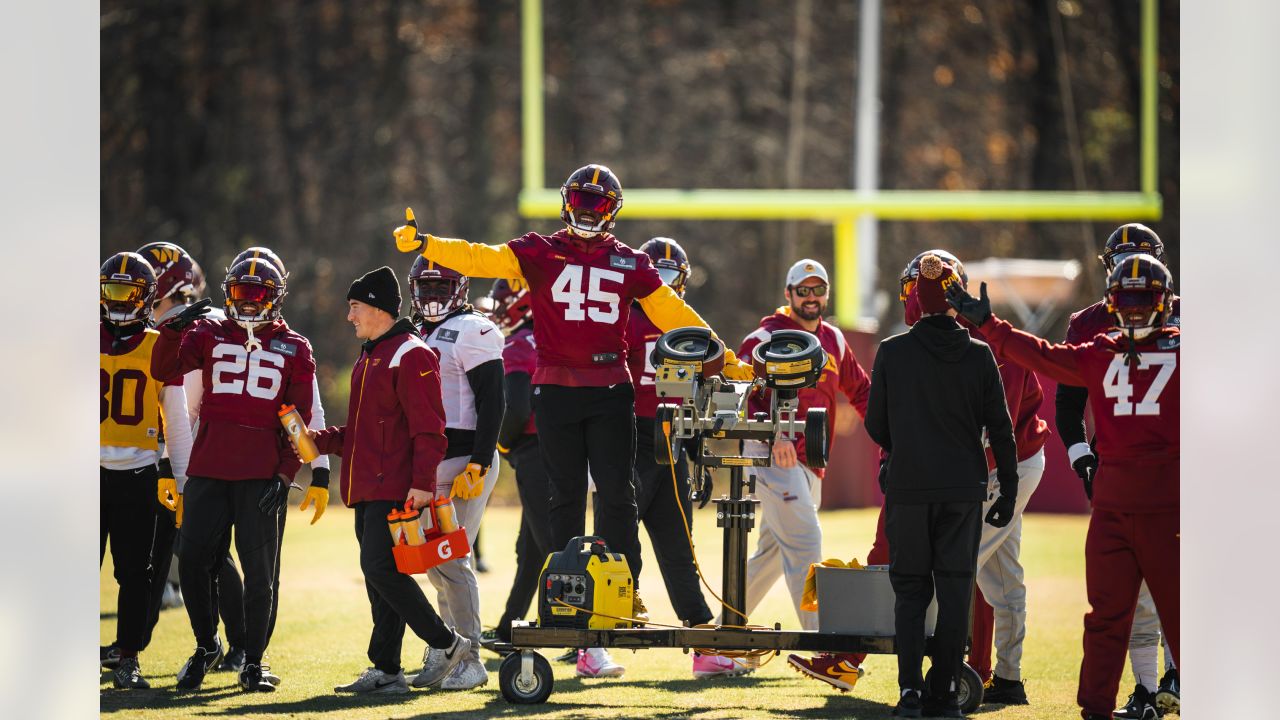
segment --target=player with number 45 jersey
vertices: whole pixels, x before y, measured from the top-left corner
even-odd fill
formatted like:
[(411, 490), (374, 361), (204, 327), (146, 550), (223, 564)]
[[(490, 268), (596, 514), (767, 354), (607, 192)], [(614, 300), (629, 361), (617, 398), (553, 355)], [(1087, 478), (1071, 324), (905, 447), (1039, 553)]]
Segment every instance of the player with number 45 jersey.
[(1086, 541), (1086, 584), (1091, 610), (1085, 617), (1084, 652), (1077, 698), (1086, 716), (1111, 717), (1124, 663), (1140, 582), (1147, 583), (1176, 663), (1179, 653), (1179, 435), (1180, 417), (1179, 384), (1180, 329), (1169, 322), (1173, 310), (1172, 273), (1152, 255), (1137, 253), (1116, 264), (1107, 280), (1106, 307), (1115, 318), (1115, 329), (1081, 345), (1055, 344), (1018, 330), (992, 315), (984, 286), (977, 300), (955, 283), (948, 290), (948, 299), (959, 313), (979, 327), (996, 354), (1064, 383), (1087, 388), (1095, 424), (1099, 464), (1093, 484), (1093, 509)]
[(210, 584), (211, 571), (226, 555), (234, 525), (234, 541), (244, 572), (245, 662), (239, 684), (246, 691), (273, 691), (274, 687), (263, 674), (262, 659), (268, 641), (273, 601), (273, 585), (281, 525), (278, 517), (287, 504), (288, 488), (301, 464), (277, 417), (281, 405), (295, 405), (305, 423), (311, 419), (315, 366), (309, 341), (281, 320), (279, 309), (284, 293), (283, 277), (272, 263), (252, 257), (230, 267), (222, 285), (226, 300), (226, 320), (216, 321), (201, 318), (210, 305), (208, 299), (192, 305), (161, 326), (152, 361), (152, 374), (169, 382), (195, 370), (202, 371), (203, 396), (184, 496), (184, 513), (179, 556), (180, 581), (197, 648), (179, 674), (177, 685), (182, 690), (198, 690), (205, 676), (221, 659), (223, 650), (217, 638)]
[[(596, 163), (575, 170), (562, 186), (562, 229), (549, 236), (531, 232), (501, 245), (487, 245), (419, 233), (411, 210), (406, 210), (406, 224), (393, 231), (398, 250), (417, 253), (467, 276), (526, 280), (530, 289), (538, 363), (533, 378), (540, 450), (551, 477), (551, 518), (553, 547), (563, 547), (585, 529), (588, 461), (598, 490), (597, 527), (612, 551), (622, 553), (638, 577), (640, 563), (635, 492), (631, 477), (635, 439), (633, 393), (627, 362), (626, 330), (633, 300), (662, 332), (686, 326), (708, 326), (661, 277), (646, 254), (626, 246), (610, 233), (623, 204), (622, 187), (612, 170)], [(583, 665), (578, 670), (592, 677), (618, 672), (598, 651)], [(751, 369), (726, 350), (724, 374), (732, 379), (751, 379)], [(636, 600), (635, 614), (641, 614), (643, 606)]]

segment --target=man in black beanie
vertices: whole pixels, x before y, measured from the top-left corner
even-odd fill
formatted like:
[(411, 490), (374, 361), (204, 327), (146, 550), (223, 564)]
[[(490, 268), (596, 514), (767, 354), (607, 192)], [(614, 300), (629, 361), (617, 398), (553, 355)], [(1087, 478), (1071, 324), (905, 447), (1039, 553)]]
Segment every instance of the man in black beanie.
[[(895, 630), (901, 695), (894, 714), (903, 717), (962, 717), (956, 691), (966, 640), (988, 474), (983, 438), (984, 427), (996, 461), (1001, 493), (985, 520), (1000, 528), (1012, 519), (1018, 480), (1014, 435), (998, 368), (989, 347), (959, 326), (944, 294), (948, 284), (959, 281), (953, 269), (934, 254), (922, 259), (916, 288), (924, 315), (908, 332), (883, 340), (875, 357), (865, 423), (869, 436), (889, 454), (882, 487), (886, 493), (885, 528), (890, 554), (890, 579), (895, 592)], [(932, 669), (927, 698), (921, 671), (925, 640), (925, 613), (936, 591), (938, 605)]]
[(352, 683), (334, 688), (336, 692), (391, 694), (410, 692), (400, 662), (402, 641), (406, 625), (427, 644), (423, 669), (412, 682), (418, 688), (436, 683), (470, 654), (471, 642), (445, 625), (414, 578), (397, 570), (386, 520), (388, 513), (407, 504), (428, 511), (434, 495), (437, 466), (443, 458), (447, 444), (438, 359), (407, 318), (398, 318), (402, 298), (394, 271), (384, 265), (353, 282), (348, 293), (349, 319), (363, 345), (352, 372), (347, 425), (309, 432), (321, 452), (341, 455), (340, 491), (344, 503), (355, 511), (355, 532), (360, 548), (360, 563), (371, 605), (373, 626), (367, 655), (373, 664)]

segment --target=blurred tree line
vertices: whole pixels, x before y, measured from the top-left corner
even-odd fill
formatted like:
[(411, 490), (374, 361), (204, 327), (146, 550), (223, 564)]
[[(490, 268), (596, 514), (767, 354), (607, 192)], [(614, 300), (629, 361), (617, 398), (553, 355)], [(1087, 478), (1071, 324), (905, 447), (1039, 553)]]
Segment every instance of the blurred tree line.
[[(313, 341), (331, 416), (345, 415), (345, 375), (359, 348), (344, 320), (346, 287), (355, 276), (384, 263), (406, 273), (412, 257), (397, 253), (389, 232), (412, 204), (423, 228), (441, 235), (498, 243), (531, 229), (550, 232), (557, 223), (522, 220), (515, 212), (521, 174), (519, 2), (515, 0), (306, 0), (103, 1), (101, 5), (101, 123), (102, 255), (161, 239), (185, 246), (207, 270), (214, 300), (226, 261), (247, 245), (266, 244), (281, 254), (291, 272), (288, 321)], [(852, 188), (858, 13), (856, 0), (761, 3), (732, 0), (665, 0), (612, 4), (578, 0), (545, 2), (547, 187), (588, 161), (611, 165), (626, 187)], [(912, 0), (885, 3), (882, 48), (882, 186), (886, 188), (1136, 190), (1139, 184), (1139, 4), (1095, 0)], [(625, 207), (617, 231), (633, 247), (658, 234), (681, 240), (696, 265), (688, 298), (732, 344), (780, 302), (785, 266), (802, 255), (831, 263), (830, 227), (813, 223), (627, 221)], [(995, 256), (1081, 259), (1093, 283), (1081, 283), (1079, 306), (1099, 295), (1097, 253), (1112, 223), (881, 223), (880, 280), (885, 328), (897, 322), (896, 277), (917, 251), (940, 245), (967, 260)], [(1155, 225), (1178, 272), (1178, 3), (1160, 2), (1159, 160), (1166, 218)], [(473, 298), (489, 285), (474, 282)]]

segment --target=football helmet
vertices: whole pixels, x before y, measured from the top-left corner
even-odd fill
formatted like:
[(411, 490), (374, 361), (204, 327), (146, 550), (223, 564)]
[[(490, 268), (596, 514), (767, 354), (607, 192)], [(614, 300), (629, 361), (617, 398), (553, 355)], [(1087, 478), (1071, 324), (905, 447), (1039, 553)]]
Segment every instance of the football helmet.
[(156, 275), (150, 264), (142, 255), (132, 252), (119, 252), (107, 259), (102, 265), (100, 271), (100, 307), (102, 319), (119, 328), (137, 325), (145, 325), (149, 320), (157, 286)]
[(1115, 318), (1116, 325), (1136, 340), (1140, 340), (1167, 323), (1172, 313), (1173, 281), (1170, 271), (1153, 255), (1138, 252), (1127, 257), (1109, 273), (1105, 298), (1106, 308)]
[(287, 282), (289, 275), (282, 260), (275, 252), (268, 248), (260, 246), (254, 246), (241, 251), (231, 262), (228, 269), (247, 259), (265, 260), (273, 265), (280, 275), (280, 296), (276, 302), (277, 307), (281, 306), (287, 293)]
[[(279, 303), (285, 293), (283, 278), (274, 264), (255, 258), (248, 258), (233, 264), (228, 270), (222, 285), (225, 298), (225, 311), (228, 317), (247, 329), (276, 320), (280, 317)], [(257, 312), (250, 315), (241, 312), (237, 306), (242, 303), (254, 303), (257, 307)]]
[(665, 284), (670, 285), (677, 294), (683, 297), (685, 293), (687, 280), (690, 273), (690, 266), (687, 255), (680, 245), (671, 238), (663, 237), (656, 237), (649, 240), (641, 246), (640, 251), (646, 253)]
[(578, 169), (571, 174), (561, 188), (562, 203), (561, 218), (571, 233), (584, 238), (590, 238), (614, 228), (617, 215), (623, 206), (622, 188), (615, 174), (604, 165), (592, 164)]
[(899, 279), (900, 287), (900, 301), (906, 302), (919, 273), (920, 263), (926, 255), (936, 255), (945, 263), (951, 266), (961, 280), (962, 285), (967, 286), (968, 277), (960, 260), (948, 251), (940, 249), (932, 249), (920, 253), (911, 260), (902, 272)]
[(156, 302), (180, 293), (192, 295), (196, 295), (196, 262), (183, 248), (175, 244), (166, 242), (151, 242), (138, 249), (137, 253), (145, 258), (156, 274), (157, 289), (154, 301)]
[(411, 303), (416, 313), (424, 319), (434, 323), (466, 303), (469, 289), (469, 278), (451, 269), (446, 268), (423, 256), (418, 256), (411, 267), (408, 277)]
[(506, 336), (532, 317), (532, 306), (527, 283), (522, 279), (497, 279), (488, 296), (492, 302), (491, 317)]
[(1103, 253), (1099, 258), (1109, 274), (1128, 256), (1138, 253), (1144, 253), (1150, 255), (1163, 264), (1165, 260), (1163, 243), (1153, 230), (1140, 223), (1129, 223), (1119, 227), (1111, 234), (1106, 242)]

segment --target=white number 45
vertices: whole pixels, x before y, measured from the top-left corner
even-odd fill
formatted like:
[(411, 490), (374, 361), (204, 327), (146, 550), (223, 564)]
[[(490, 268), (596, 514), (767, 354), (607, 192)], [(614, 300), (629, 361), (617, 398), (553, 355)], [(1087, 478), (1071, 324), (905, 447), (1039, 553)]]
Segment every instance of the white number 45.
[[(584, 266), (568, 264), (552, 285), (552, 297), (555, 302), (566, 304), (565, 319), (569, 321), (582, 321), (588, 318), (593, 321), (611, 325), (618, 320), (620, 296), (616, 293), (604, 291), (601, 286), (605, 281), (621, 283), (625, 280), (625, 276), (619, 272), (602, 268), (588, 268), (587, 292), (583, 292)], [(586, 307), (584, 312), (584, 305), (587, 301), (606, 304), (606, 308)]]
[(1129, 380), (1130, 365), (1123, 354), (1116, 354), (1107, 370), (1103, 382), (1106, 397), (1115, 399), (1114, 416), (1141, 415), (1160, 415), (1159, 397), (1177, 366), (1177, 355), (1173, 353), (1142, 353), (1137, 368), (1142, 371), (1158, 366), (1158, 372), (1141, 401), (1135, 405), (1131, 399), (1134, 393), (1134, 389)]

